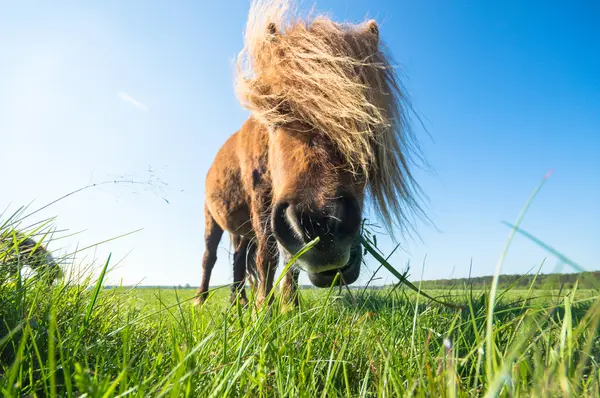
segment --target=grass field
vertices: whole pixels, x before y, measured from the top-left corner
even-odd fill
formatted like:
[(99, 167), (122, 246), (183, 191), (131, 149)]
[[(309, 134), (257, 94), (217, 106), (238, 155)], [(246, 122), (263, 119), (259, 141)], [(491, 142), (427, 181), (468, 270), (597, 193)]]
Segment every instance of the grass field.
[[(507, 290), (492, 282), (490, 290), (470, 290), (464, 285), (426, 293), (451, 305), (437, 303), (404, 287), (381, 289), (301, 289), (301, 308), (286, 307), (276, 300), (270, 308), (243, 307), (229, 304), (228, 287), (217, 288), (202, 308), (192, 307), (193, 289), (163, 289), (103, 288), (104, 270), (98, 278), (65, 276), (50, 286), (44, 272), (23, 279), (20, 267), (8, 272), (17, 251), (15, 230), (8, 221), (0, 224), (0, 390), (4, 396), (171, 397), (273, 396), (294, 397), (334, 396), (388, 397), (393, 396), (453, 397), (466, 396), (600, 396), (600, 340), (598, 336), (600, 317), (599, 289), (578, 289), (577, 281), (569, 290), (553, 284), (543, 288), (523, 288)], [(547, 247), (550, 252), (568, 264), (569, 259)]]
[[(342, 292), (312, 289), (302, 291), (302, 308), (285, 312), (277, 302), (269, 312), (229, 305), (227, 288), (218, 289), (201, 310), (191, 306), (192, 289), (95, 289), (94, 281), (63, 282), (49, 289), (43, 280), (30, 280), (0, 285), (1, 345), (0, 389), (5, 396), (208, 396), (482, 396), (500, 391), (502, 396), (599, 395), (597, 326), (600, 314), (598, 295), (593, 291), (562, 292), (560, 296), (550, 291), (509, 291), (496, 303), (490, 351), (486, 345), (487, 291), (454, 291), (451, 300), (466, 306), (460, 311), (432, 303), (404, 289)], [(427, 292), (439, 296), (446, 291)]]

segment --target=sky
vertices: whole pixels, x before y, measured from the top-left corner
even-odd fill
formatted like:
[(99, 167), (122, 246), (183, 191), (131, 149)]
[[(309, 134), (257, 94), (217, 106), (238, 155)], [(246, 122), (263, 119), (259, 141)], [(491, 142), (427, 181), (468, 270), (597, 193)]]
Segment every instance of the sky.
[[(77, 264), (90, 264), (96, 272), (112, 253), (109, 283), (158, 285), (199, 285), (203, 251), (204, 178), (219, 147), (250, 115), (238, 103), (233, 90), (234, 59), (241, 48), (249, 1), (139, 1), (59, 2), (6, 2), (0, 15), (0, 190), (0, 212), (6, 209), (3, 219), (22, 205), (34, 210), (78, 188), (107, 181), (133, 181), (100, 185), (77, 193), (31, 216), (31, 222), (54, 217), (53, 225), (58, 231), (49, 247), (59, 255), (90, 246), (77, 254)], [(355, 22), (374, 17), (379, 23), (381, 37), (401, 67), (405, 85), (424, 126), (414, 125), (430, 168), (415, 173), (427, 197), (425, 208), (434, 225), (417, 224), (420, 238), (404, 239), (389, 261), (400, 268), (411, 262), (411, 280), (493, 275), (510, 230), (502, 221), (514, 222), (534, 188), (549, 170), (554, 170), (523, 220), (522, 227), (590, 271), (599, 269), (600, 245), (600, 29), (600, 3), (593, 1), (552, 1), (540, 2), (318, 0), (315, 7), (339, 20)], [(525, 273), (542, 265), (542, 272), (574, 271), (524, 237), (516, 235), (503, 264), (502, 273)], [(223, 238), (210, 285), (232, 283), (229, 238)], [(358, 284), (364, 284), (378, 265), (369, 257)], [(383, 234), (377, 243), (386, 254), (396, 246)], [(395, 282), (391, 274), (381, 271), (375, 284)], [(107, 243), (98, 243), (134, 231), (138, 232)], [(301, 283), (309, 281), (303, 273)]]

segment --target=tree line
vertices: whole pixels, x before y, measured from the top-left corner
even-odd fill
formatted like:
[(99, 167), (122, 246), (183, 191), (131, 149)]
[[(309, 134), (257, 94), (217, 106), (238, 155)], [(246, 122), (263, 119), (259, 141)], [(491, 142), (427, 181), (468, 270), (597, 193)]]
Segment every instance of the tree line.
[[(517, 288), (528, 288), (532, 286), (535, 288), (571, 289), (577, 281), (579, 289), (596, 289), (600, 290), (600, 271), (594, 271), (592, 272), (571, 273), (531, 274), (508, 274), (500, 275), (499, 280), (499, 288), (507, 288), (511, 286)], [(481, 276), (483, 277), (460, 278), (432, 280), (425, 280), (421, 282), (417, 280), (410, 281), (418, 287), (420, 285), (423, 290), (442, 289), (456, 288), (461, 289), (465, 287), (476, 289), (488, 289), (491, 285), (493, 280), (493, 276)], [(187, 285), (162, 286), (146, 285), (136, 286), (137, 289), (150, 289), (165, 288), (188, 289), (197, 289), (197, 286), (193, 286)], [(387, 289), (394, 285), (369, 285), (369, 289)], [(301, 285), (300, 289), (311, 289), (316, 288), (312, 285)], [(348, 287), (351, 289), (363, 289), (363, 286), (356, 285)], [(105, 289), (113, 289), (120, 286), (104, 286)]]
[[(578, 281), (578, 288), (583, 289), (600, 289), (600, 271), (594, 271), (590, 272), (571, 273), (531, 274), (516, 274), (500, 275), (499, 280), (499, 288), (506, 288), (513, 286), (517, 288), (528, 288), (532, 286), (535, 288), (540, 288), (571, 289)], [(449, 279), (429, 280), (421, 282), (422, 289), (447, 289), (452, 287), (459, 288), (467, 287), (477, 289), (485, 289), (490, 287), (493, 280), (493, 276), (484, 276), (482, 277), (460, 278)], [(414, 282), (417, 286), (420, 282)]]

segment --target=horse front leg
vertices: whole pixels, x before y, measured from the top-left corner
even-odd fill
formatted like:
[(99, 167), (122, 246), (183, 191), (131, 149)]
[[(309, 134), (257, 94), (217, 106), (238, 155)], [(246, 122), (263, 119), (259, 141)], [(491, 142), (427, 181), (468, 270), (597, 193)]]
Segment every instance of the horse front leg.
[[(277, 243), (272, 231), (269, 214), (270, 214), (269, 201), (260, 196), (256, 196), (253, 201), (252, 212), (252, 221), (256, 239), (255, 265), (258, 276), (257, 296), (256, 300), (258, 305), (262, 306), (264, 302), (272, 291), (274, 279), (279, 258)], [(269, 302), (270, 305), (273, 299), (272, 296)]]
[[(257, 237), (256, 260), (256, 267), (258, 272), (259, 280), (257, 299), (257, 304), (261, 307), (271, 292), (273, 288), (274, 277), (276, 272), (278, 260), (278, 254), (277, 245), (274, 237), (272, 236), (264, 236), (260, 238)], [(270, 305), (273, 301), (273, 297), (271, 297), (268, 304)]]
[[(281, 287), (284, 305), (294, 304), (294, 307), (299, 307), (298, 286), (299, 275), (300, 271), (295, 265), (292, 265), (288, 271), (284, 276)], [(284, 258), (284, 266), (290, 261), (292, 256), (288, 254)]]
[(233, 279), (231, 300), (233, 304), (239, 301), (240, 305), (247, 305), (247, 299), (245, 289), (248, 249), (250, 241), (246, 236), (232, 235), (232, 242), (234, 246), (234, 256)]

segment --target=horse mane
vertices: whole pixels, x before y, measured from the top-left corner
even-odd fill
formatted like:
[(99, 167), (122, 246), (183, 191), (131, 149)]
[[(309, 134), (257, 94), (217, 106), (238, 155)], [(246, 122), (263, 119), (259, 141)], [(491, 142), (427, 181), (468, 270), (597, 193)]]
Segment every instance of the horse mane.
[(359, 24), (344, 24), (336, 22), (324, 15), (301, 17), (293, 11), (293, 0), (254, 0), (250, 7), (246, 29), (244, 47), (238, 56), (235, 84), (236, 93), (242, 105), (250, 111), (253, 117), (268, 127), (280, 126), (299, 121), (327, 135), (337, 147), (354, 173), (365, 173), (368, 183), (367, 187), (377, 213), (392, 236), (395, 226), (404, 231), (404, 227), (411, 224), (413, 210), (421, 211), (417, 200), (420, 189), (413, 177), (410, 168), (417, 146), (408, 121), (409, 102), (396, 72), (392, 66), (392, 59), (385, 51), (379, 39), (379, 30), (375, 21), (369, 20)]

